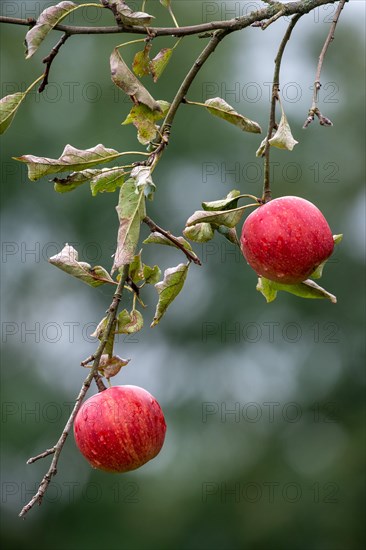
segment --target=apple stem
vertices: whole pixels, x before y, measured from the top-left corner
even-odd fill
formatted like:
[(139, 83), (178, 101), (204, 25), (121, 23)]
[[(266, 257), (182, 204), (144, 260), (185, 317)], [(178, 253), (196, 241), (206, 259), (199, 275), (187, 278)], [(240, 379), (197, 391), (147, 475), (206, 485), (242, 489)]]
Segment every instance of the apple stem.
[(104, 383), (102, 377), (99, 373), (97, 373), (94, 375), (94, 379), (96, 384), (98, 388), (99, 393), (106, 390), (107, 388)]
[(270, 161), (270, 145), (269, 140), (271, 139), (273, 131), (276, 129), (276, 105), (279, 98), (280, 82), (280, 71), (283, 54), (286, 46), (291, 36), (293, 30), (296, 24), (302, 16), (302, 14), (298, 14), (293, 16), (289, 24), (285, 34), (280, 44), (278, 52), (275, 59), (275, 64), (272, 88), (272, 95), (268, 130), (266, 138), (265, 149), (263, 154), (264, 158), (264, 180), (262, 202), (265, 203), (271, 200)]

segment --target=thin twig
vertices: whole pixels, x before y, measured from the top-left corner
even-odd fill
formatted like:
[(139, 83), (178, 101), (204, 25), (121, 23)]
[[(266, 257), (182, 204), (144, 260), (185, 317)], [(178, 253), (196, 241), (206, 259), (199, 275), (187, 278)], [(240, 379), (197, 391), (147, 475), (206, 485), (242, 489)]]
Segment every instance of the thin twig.
[(81, 366), (85, 366), (92, 362), (93, 360), (94, 362), (95, 357), (96, 356), (92, 355), (87, 358), (88, 359), (83, 360), (80, 364)]
[(35, 456), (30, 458), (27, 460), (27, 464), (31, 464), (35, 462), (40, 459), (44, 458), (50, 455), (50, 454), (54, 454), (54, 453), (56, 449), (57, 448), (53, 447), (49, 449), (48, 449), (41, 453)]
[(50, 483), (52, 479), (57, 473), (57, 466), (60, 455), (77, 413), (95, 375), (98, 371), (100, 360), (107, 342), (112, 330), (119, 304), (121, 300), (126, 279), (128, 275), (129, 265), (123, 267), (123, 271), (111, 304), (108, 310), (107, 323), (102, 339), (94, 355), (94, 360), (93, 365), (88, 375), (85, 379), (78, 395), (76, 399), (74, 407), (68, 419), (61, 435), (55, 446), (29, 460), (28, 463), (31, 463), (50, 454), (54, 455), (50, 466), (47, 472), (41, 481), (37, 491), (30, 501), (21, 510), (19, 517), (24, 517), (37, 502), (40, 505)]
[(51, 66), (54, 59), (57, 55), (59, 51), (62, 46), (70, 36), (69, 34), (65, 33), (57, 43), (52, 49), (49, 55), (44, 58), (42, 62), (46, 64), (46, 67), (43, 80), (38, 90), (39, 93), (42, 93), (46, 87), (48, 83), (48, 79)]
[(276, 129), (276, 106), (278, 99), (278, 95), (280, 87), (280, 71), (283, 54), (286, 46), (291, 36), (293, 30), (297, 22), (301, 18), (302, 14), (296, 14), (291, 20), (284, 36), (280, 44), (278, 52), (275, 59), (275, 64), (272, 88), (271, 104), (269, 121), (268, 132), (266, 137), (266, 141), (264, 153), (264, 181), (262, 201), (265, 203), (271, 200), (270, 163), (270, 145), (269, 140), (271, 139), (273, 131)]
[(264, 30), (281, 17), (285, 15), (286, 14), (286, 10), (285, 7), (280, 11), (278, 12), (273, 16), (265, 22), (260, 25), (262, 29), (263, 30)]
[(188, 259), (198, 265), (202, 265), (200, 259), (193, 253), (185, 248), (178, 239), (178, 238), (173, 235), (169, 232), (160, 227), (147, 216), (142, 221), (149, 227), (152, 232), (157, 232), (161, 234), (171, 241), (171, 242), (185, 254)]
[(25, 19), (12, 17), (4, 16), (0, 16), (0, 23), (4, 23), (8, 24), (24, 26), (33, 27), (36, 23), (36, 19), (34, 18), (29, 18)]
[(183, 81), (172, 103), (164, 121), (162, 127), (167, 126), (171, 126), (175, 117), (176, 112), (180, 104), (184, 98), (197, 74), (209, 57), (215, 50), (218, 45), (221, 41), (230, 31), (226, 30), (227, 31), (220, 31), (216, 32), (207, 45), (198, 57)]
[(319, 91), (321, 87), (320, 77), (324, 61), (324, 59), (330, 44), (334, 39), (335, 31), (341, 13), (347, 0), (341, 0), (335, 14), (327, 37), (325, 41), (319, 57), (314, 86), (312, 104), (305, 122), (302, 128), (307, 128), (314, 119), (315, 114), (319, 119), (319, 121), (322, 126), (332, 126), (333, 124), (330, 119), (329, 119), (321, 113), (318, 107)]
[[(267, 7), (253, 12), (247, 15), (224, 21), (209, 22), (196, 25), (181, 27), (169, 27), (121, 26), (94, 27), (72, 26), (57, 24), (54, 29), (71, 35), (76, 34), (114, 34), (118, 33), (131, 34), (141, 34), (151, 36), (185, 36), (199, 34), (216, 30), (223, 30), (227, 29), (231, 32), (239, 30), (249, 26), (258, 21), (267, 20), (283, 10), (283, 5), (279, 2), (271, 2)], [(285, 5), (285, 11), (287, 16), (293, 15), (297, 13), (305, 14), (320, 6), (337, 2), (339, 0), (307, 0), (306, 2), (299, 0), (298, 1), (290, 2)], [(20, 25), (31, 26), (35, 24), (35, 19), (23, 19), (0, 16), (0, 23), (4, 23)]]
[(184, 102), (184, 98), (197, 74), (202, 66), (208, 58), (214, 51), (219, 43), (225, 35), (229, 34), (230, 31), (216, 31), (205, 48), (204, 49), (199, 56), (184, 79), (173, 100), (170, 106), (167, 114), (162, 124), (161, 129), (160, 137), (157, 141), (155, 150), (151, 154), (145, 165), (150, 165), (152, 172), (169, 142), (170, 132), (172, 124), (179, 106)]
[(157, 147), (151, 155), (148, 164), (154, 169), (169, 141), (170, 131), (173, 122), (177, 111), (179, 107), (184, 101), (185, 96), (199, 71), (203, 65), (214, 51), (220, 42), (231, 31), (225, 30), (227, 31), (216, 31), (208, 43), (194, 63), (184, 79), (173, 100), (166, 116), (161, 126), (162, 130), (160, 138), (157, 143)]

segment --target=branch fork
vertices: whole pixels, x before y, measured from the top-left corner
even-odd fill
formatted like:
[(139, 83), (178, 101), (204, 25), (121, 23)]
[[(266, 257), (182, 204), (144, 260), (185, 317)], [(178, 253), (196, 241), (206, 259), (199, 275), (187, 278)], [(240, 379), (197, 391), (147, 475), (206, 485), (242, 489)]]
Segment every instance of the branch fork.
[(48, 79), (51, 66), (60, 49), (62, 46), (71, 35), (66, 32), (62, 37), (52, 49), (48, 56), (47, 56), (41, 61), (46, 64), (46, 67), (43, 79), (39, 88), (37, 92), (42, 93), (46, 87), (48, 83)]
[(193, 253), (188, 250), (181, 244), (177, 238), (168, 231), (165, 230), (156, 224), (152, 219), (147, 216), (142, 221), (150, 228), (151, 232), (155, 232), (159, 233), (164, 236), (174, 244), (178, 248), (184, 253), (190, 262), (193, 261), (197, 265), (202, 265), (200, 259)]
[(320, 125), (325, 126), (333, 126), (332, 121), (321, 113), (318, 107), (319, 95), (319, 91), (321, 88), (321, 84), (320, 77), (325, 57), (330, 44), (334, 39), (335, 31), (341, 13), (347, 0), (340, 0), (338, 7), (335, 14), (328, 34), (319, 57), (314, 86), (312, 104), (307, 117), (303, 126), (304, 130), (308, 127), (314, 119), (315, 115), (319, 118)]

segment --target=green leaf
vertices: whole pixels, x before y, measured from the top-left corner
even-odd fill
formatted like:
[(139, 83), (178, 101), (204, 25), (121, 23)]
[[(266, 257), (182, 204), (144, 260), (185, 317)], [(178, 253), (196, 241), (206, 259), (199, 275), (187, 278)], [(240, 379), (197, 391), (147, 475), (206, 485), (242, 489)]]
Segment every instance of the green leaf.
[(343, 238), (343, 234), (336, 234), (338, 235), (333, 235), (333, 240), (335, 245), (340, 243), (341, 242)]
[[(323, 271), (325, 266), (329, 259), (328, 257), (324, 262), (319, 265), (316, 269), (310, 276), (311, 279), (318, 279), (322, 277)], [(333, 235), (333, 240), (335, 245), (339, 244), (342, 240), (343, 238), (343, 234), (339, 234), (337, 235)]]
[(269, 140), (269, 144), (278, 148), (287, 150), (292, 151), (294, 147), (298, 142), (293, 138), (289, 124), (281, 103), (282, 114), (281, 118), (280, 123), (273, 137)]
[(187, 220), (186, 225), (188, 227), (196, 224), (204, 222), (208, 223), (212, 223), (216, 225), (223, 225), (227, 227), (233, 228), (238, 224), (246, 209), (249, 205), (229, 210), (210, 212), (212, 211), (197, 211)]
[(232, 190), (226, 197), (225, 199), (207, 202), (203, 202), (202, 205), (203, 209), (207, 211), (221, 211), (229, 209), (236, 208), (239, 198), (243, 198), (239, 190)]
[(154, 82), (156, 82), (160, 77), (168, 64), (168, 63), (173, 52), (173, 49), (169, 48), (164, 48), (159, 51), (159, 53), (151, 60), (150, 67)]
[(275, 285), (275, 283), (269, 280), (259, 276), (258, 281), (256, 288), (257, 291), (261, 292), (266, 299), (267, 303), (269, 303), (275, 300), (277, 296), (277, 290), (274, 285)]
[(19, 107), (22, 102), (26, 96), (26, 92), (19, 92), (5, 97), (0, 100), (0, 134), (3, 134), (8, 128), (12, 122)]
[(104, 268), (100, 266), (97, 266), (93, 268), (87, 263), (78, 261), (78, 252), (73, 247), (66, 244), (62, 251), (58, 254), (48, 259), (50, 263), (55, 266), (86, 283), (91, 286), (96, 287), (106, 283), (116, 284), (115, 282)]
[(159, 281), (161, 273), (160, 268), (156, 265), (153, 267), (151, 267), (142, 263), (142, 259), (141, 257), (142, 251), (140, 251), (138, 255), (135, 255), (130, 265), (129, 272), (129, 276), (132, 281), (136, 284), (144, 280), (146, 284), (155, 284)]
[(129, 264), (133, 261), (140, 234), (140, 225), (142, 220), (145, 216), (145, 206), (144, 189), (136, 190), (135, 179), (129, 178), (121, 188), (119, 198), (117, 209), (120, 224), (118, 233), (117, 246), (114, 258), (114, 264), (112, 270), (119, 269), (124, 265)]
[(274, 301), (278, 291), (286, 291), (302, 298), (315, 299), (329, 299), (332, 303), (336, 303), (337, 301), (336, 297), (328, 292), (313, 281), (309, 279), (297, 284), (291, 285), (282, 284), (266, 279), (263, 277), (259, 277), (256, 289), (263, 294), (268, 303)]
[(235, 228), (229, 228), (223, 225), (222, 225), (217, 228), (217, 231), (225, 237), (230, 242), (240, 248), (240, 242), (238, 238), (237, 233)]
[(91, 272), (93, 276), (103, 281), (115, 284), (115, 282), (110, 276), (108, 272), (101, 266), (98, 265), (93, 268)]
[(169, 8), (171, 4), (171, 0), (160, 0), (160, 2), (164, 7)]
[(92, 148), (84, 150), (77, 149), (70, 145), (66, 145), (64, 151), (59, 159), (54, 159), (43, 157), (39, 157), (31, 155), (24, 155), (20, 157), (15, 157), (13, 159), (26, 163), (28, 167), (28, 176), (31, 181), (35, 181), (46, 175), (72, 170), (73, 171), (81, 171), (99, 164), (106, 163), (122, 155), (113, 149), (106, 148), (101, 144)]
[(24, 92), (19, 92), (6, 96), (0, 100), (0, 134), (2, 134), (8, 129), (11, 124), (20, 105), (28, 93), (38, 82), (45, 77), (42, 75), (34, 81)]
[(37, 50), (39, 46), (49, 33), (63, 18), (76, 9), (81, 7), (70, 1), (63, 1), (44, 10), (39, 16), (35, 24), (27, 33), (25, 38), (26, 52), (26, 59), (29, 59)]
[(135, 12), (128, 6), (124, 0), (113, 0), (108, 2), (111, 6), (112, 3), (115, 7), (117, 12), (120, 17), (121, 21), (124, 25), (131, 26), (137, 25), (138, 26), (148, 26), (155, 17), (144, 12)]
[(199, 223), (192, 226), (186, 228), (183, 232), (184, 236), (195, 242), (206, 242), (210, 240), (214, 237), (214, 231), (210, 223)]
[(142, 77), (150, 74), (150, 61), (149, 53), (152, 46), (151, 41), (145, 45), (143, 50), (138, 52), (135, 54), (132, 66), (133, 71), (138, 77)]
[(56, 177), (51, 180), (55, 183), (54, 188), (56, 192), (63, 193), (70, 192), (84, 183), (99, 175), (103, 171), (100, 169), (88, 169), (78, 172), (73, 172), (65, 178), (60, 178)]
[(143, 265), (141, 257), (142, 251), (140, 251), (139, 254), (135, 255), (131, 263), (130, 262), (129, 272), (129, 276), (132, 281), (136, 284), (140, 282), (145, 279), (144, 278)]
[(131, 176), (135, 181), (136, 188), (139, 190), (143, 190), (145, 197), (152, 200), (156, 187), (152, 179), (151, 172), (151, 167), (140, 165), (142, 166), (136, 166), (131, 172)]
[(69, 192), (80, 186), (91, 179), (102, 171), (98, 169), (89, 169), (83, 171), (77, 172), (73, 172), (65, 178), (60, 178), (56, 177), (50, 180), (54, 182), (54, 189), (56, 192), (63, 193)]
[(205, 101), (205, 105), (210, 113), (225, 120), (241, 129), (243, 131), (254, 133), (261, 133), (261, 128), (259, 124), (249, 119), (238, 113), (227, 103), (221, 98), (217, 97)]
[(146, 284), (153, 284), (155, 285), (159, 280), (161, 275), (161, 271), (158, 265), (151, 267), (147, 265), (143, 265), (143, 275)]
[[(177, 248), (175, 244), (169, 239), (163, 235), (157, 232), (152, 232), (143, 242), (143, 244), (158, 244), (170, 246)], [(184, 238), (180, 236), (181, 237), (175, 237), (183, 247), (191, 252), (193, 252), (193, 250), (191, 246)]]
[(120, 167), (115, 167), (113, 168), (106, 168), (99, 171), (99, 174), (96, 174), (92, 179), (90, 183), (91, 191), (93, 196), (95, 196), (99, 193), (108, 192), (112, 192), (116, 191), (120, 187), (121, 187), (124, 181), (124, 169)]
[(264, 154), (266, 146), (267, 141), (267, 137), (265, 137), (262, 141), (259, 147), (256, 152), (256, 157), (262, 157)]
[(165, 270), (163, 280), (155, 285), (159, 298), (153, 321), (151, 327), (157, 326), (169, 306), (181, 291), (187, 276), (189, 264), (179, 264), (178, 266)]
[(125, 308), (123, 311), (121, 311), (117, 318), (117, 328), (116, 333), (125, 334), (130, 334), (135, 333), (139, 331), (143, 328), (143, 319), (142, 315), (138, 310), (134, 309), (129, 313)]
[(325, 260), (325, 261), (321, 263), (309, 277), (312, 279), (320, 279), (322, 276), (324, 268), (327, 262), (327, 260)]
[(138, 131), (138, 139), (141, 144), (146, 145), (155, 139), (158, 131), (158, 127), (155, 122), (165, 117), (170, 105), (167, 101), (159, 100), (156, 102), (159, 104), (161, 111), (153, 111), (145, 105), (141, 104), (133, 106), (128, 116), (122, 123), (124, 125), (132, 123), (134, 124)]
[(133, 102), (139, 104), (143, 104), (150, 108), (153, 111), (161, 111), (159, 103), (155, 101), (148, 91), (130, 70), (122, 58), (117, 49), (114, 49), (110, 57), (110, 64), (112, 81), (128, 95), (129, 95)]
[(93, 197), (99, 192), (112, 192), (122, 185), (124, 180), (124, 170), (120, 167), (112, 167), (114, 168), (94, 169), (89, 169), (78, 172), (73, 172), (65, 178), (60, 178), (56, 177), (51, 180), (55, 183), (54, 188), (56, 192), (63, 193), (70, 192), (84, 183), (90, 180), (90, 185)]

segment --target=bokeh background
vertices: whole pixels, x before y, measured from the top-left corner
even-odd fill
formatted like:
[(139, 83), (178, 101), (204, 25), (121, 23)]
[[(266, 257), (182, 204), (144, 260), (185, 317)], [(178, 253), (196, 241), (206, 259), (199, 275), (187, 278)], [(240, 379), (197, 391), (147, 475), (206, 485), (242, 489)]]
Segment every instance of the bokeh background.
[[(1, 143), (2, 253), (2, 535), (6, 549), (96, 549), (156, 550), (243, 549), (356, 550), (364, 547), (364, 342), (364, 142), (365, 120), (364, 40), (365, 2), (351, 0), (345, 7), (322, 72), (321, 111), (334, 121), (334, 128), (321, 128), (316, 121), (305, 132), (302, 128), (310, 103), (317, 60), (334, 12), (334, 6), (320, 8), (299, 22), (285, 53), (281, 74), (283, 103), (298, 145), (293, 152), (272, 151), (274, 196), (295, 194), (315, 202), (327, 217), (334, 233), (344, 233), (344, 240), (328, 264), (321, 283), (338, 297), (338, 305), (282, 294), (269, 306), (255, 289), (256, 277), (238, 253), (218, 234), (212, 242), (194, 247), (203, 260), (203, 267), (192, 266), (184, 289), (158, 327), (149, 329), (156, 302), (155, 289), (146, 290), (145, 328), (133, 337), (118, 339), (117, 353), (132, 360), (114, 383), (140, 385), (155, 395), (164, 410), (168, 427), (166, 442), (160, 456), (136, 472), (116, 476), (92, 470), (69, 438), (62, 454), (57, 475), (40, 508), (33, 509), (24, 522), (16, 517), (48, 467), (48, 459), (26, 467), (26, 459), (51, 446), (60, 434), (86, 372), (78, 364), (97, 347), (90, 335), (111, 301), (111, 288), (92, 289), (51, 266), (46, 260), (69, 243), (79, 250), (80, 259), (110, 269), (117, 231), (116, 194), (91, 195), (87, 185), (65, 195), (56, 194), (47, 178), (35, 183), (28, 182), (25, 167), (10, 158), (27, 153), (57, 158), (67, 143), (83, 149), (100, 143), (122, 151), (139, 148), (134, 127), (120, 126), (131, 105), (110, 81), (108, 57), (123, 36), (74, 36), (67, 42), (52, 66), (50, 84), (42, 96), (30, 93)], [(157, 190), (154, 202), (148, 205), (152, 219), (179, 235), (189, 217), (202, 201), (223, 198), (231, 189), (261, 195), (262, 161), (254, 156), (261, 137), (244, 133), (196, 107), (182, 106), (173, 127), (171, 143), (154, 174)], [(287, 23), (281, 20), (264, 31), (252, 27), (226, 38), (197, 77), (188, 97), (196, 102), (220, 95), (240, 112), (267, 127), (273, 60)], [(54, 33), (30, 61), (23, 60), (24, 27), (1, 25), (1, 97), (24, 88), (42, 72), (41, 59), (58, 39)], [(261, 2), (186, 1), (172, 2), (180, 25), (235, 17), (262, 6)], [(206, 41), (193, 37), (182, 40), (158, 85), (145, 81), (155, 98), (170, 100)], [(184, 260), (177, 250), (149, 245), (143, 251), (146, 264), (158, 263), (163, 270)], [(1, 2), (3, 16), (33, 17), (52, 2)], [(72, 19), (72, 23), (111, 24), (111, 17), (92, 7)], [(158, 0), (146, 4), (160, 25), (172, 24)], [(156, 39), (155, 50), (174, 44), (174, 39)], [(140, 47), (134, 45), (125, 52), (128, 61)]]

